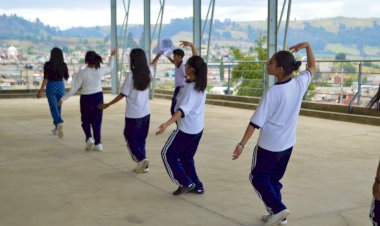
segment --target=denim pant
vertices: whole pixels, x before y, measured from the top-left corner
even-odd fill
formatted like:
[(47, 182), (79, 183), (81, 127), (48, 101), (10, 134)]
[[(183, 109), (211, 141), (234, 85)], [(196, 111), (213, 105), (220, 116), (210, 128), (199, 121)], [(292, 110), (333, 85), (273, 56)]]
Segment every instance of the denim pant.
[(59, 100), (63, 97), (65, 89), (64, 86), (64, 82), (62, 81), (51, 81), (49, 80), (46, 86), (46, 94), (48, 101), (52, 118), (53, 118), (53, 123), (56, 128), (59, 123), (63, 123), (63, 120), (61, 114), (61, 108), (58, 104)]

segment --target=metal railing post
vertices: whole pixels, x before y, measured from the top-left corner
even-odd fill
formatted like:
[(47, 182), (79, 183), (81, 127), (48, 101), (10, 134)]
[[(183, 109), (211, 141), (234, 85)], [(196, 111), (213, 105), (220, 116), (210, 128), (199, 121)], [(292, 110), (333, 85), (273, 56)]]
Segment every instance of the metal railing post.
[(227, 95), (230, 95), (230, 87), (231, 73), (229, 72), (231, 72), (230, 68), (231, 64), (231, 62), (229, 62), (228, 67), (228, 82)]
[(263, 64), (262, 75), (262, 88), (263, 94), (266, 88), (266, 65), (267, 67), (266, 63)]
[(358, 95), (357, 104), (360, 105), (361, 92), (362, 78), (362, 62), (360, 62), (359, 65), (358, 80)]

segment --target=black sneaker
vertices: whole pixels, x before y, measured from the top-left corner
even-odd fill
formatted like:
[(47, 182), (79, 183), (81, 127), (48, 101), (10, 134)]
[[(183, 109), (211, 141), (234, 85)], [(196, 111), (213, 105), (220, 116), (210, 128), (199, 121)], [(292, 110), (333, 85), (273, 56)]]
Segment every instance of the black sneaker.
[(192, 190), (188, 192), (190, 193), (199, 194), (203, 194), (205, 192), (204, 189), (200, 188), (201, 189), (195, 188)]
[(178, 195), (192, 191), (195, 187), (196, 185), (193, 183), (188, 186), (184, 187), (179, 186), (181, 187), (178, 187), (178, 189), (172, 193), (172, 194), (176, 196)]

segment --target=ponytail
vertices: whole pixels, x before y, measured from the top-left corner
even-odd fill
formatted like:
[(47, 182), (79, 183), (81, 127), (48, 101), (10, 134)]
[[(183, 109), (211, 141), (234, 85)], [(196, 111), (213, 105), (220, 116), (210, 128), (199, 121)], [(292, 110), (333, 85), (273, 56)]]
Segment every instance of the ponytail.
[(293, 54), (288, 51), (280, 51), (275, 54), (275, 59), (277, 63), (277, 67), (282, 67), (284, 70), (286, 75), (289, 75), (298, 70), (302, 63), (301, 61), (296, 61), (294, 56), (293, 55)]
[(88, 64), (94, 65), (95, 69), (96, 69), (100, 68), (100, 64), (103, 63), (101, 56), (94, 51), (88, 51), (86, 54), (85, 59), (85, 63)]

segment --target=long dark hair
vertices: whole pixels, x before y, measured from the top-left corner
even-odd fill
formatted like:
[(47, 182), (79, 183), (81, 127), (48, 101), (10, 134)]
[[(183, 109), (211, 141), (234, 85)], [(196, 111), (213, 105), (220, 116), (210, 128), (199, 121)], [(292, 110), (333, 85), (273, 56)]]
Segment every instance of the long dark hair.
[(90, 65), (94, 65), (96, 70), (97, 69), (100, 68), (100, 64), (103, 63), (101, 56), (94, 51), (87, 51), (86, 55), (85, 56), (85, 63)]
[(46, 62), (45, 67), (48, 67), (53, 71), (57, 78), (63, 78), (67, 81), (69, 77), (68, 73), (68, 69), (66, 64), (64, 61), (63, 53), (61, 49), (57, 47), (55, 47), (51, 50), (50, 54), (50, 58), (48, 62)]
[(204, 91), (207, 87), (207, 65), (203, 59), (199, 56), (196, 55), (189, 58), (186, 64), (192, 68), (193, 70), (194, 68), (195, 80), (195, 84), (194, 89), (198, 91), (199, 92), (204, 92)]
[(379, 107), (380, 99), (380, 85), (379, 88), (376, 94), (375, 95), (370, 101), (367, 106), (368, 110), (369, 109), (373, 107), (373, 105), (377, 104), (378, 106), (377, 105), (377, 110), (380, 110), (380, 105)]
[(131, 50), (130, 55), (130, 65), (133, 78), (133, 84), (134, 88), (140, 91), (142, 91), (148, 88), (151, 81), (151, 77), (146, 56), (144, 51), (140, 48), (136, 48)]
[(302, 61), (296, 61), (294, 56), (293, 55), (293, 54), (288, 51), (280, 51), (275, 54), (275, 59), (277, 63), (277, 67), (282, 67), (284, 70), (286, 75), (289, 75), (298, 70), (302, 63), (300, 62)]

